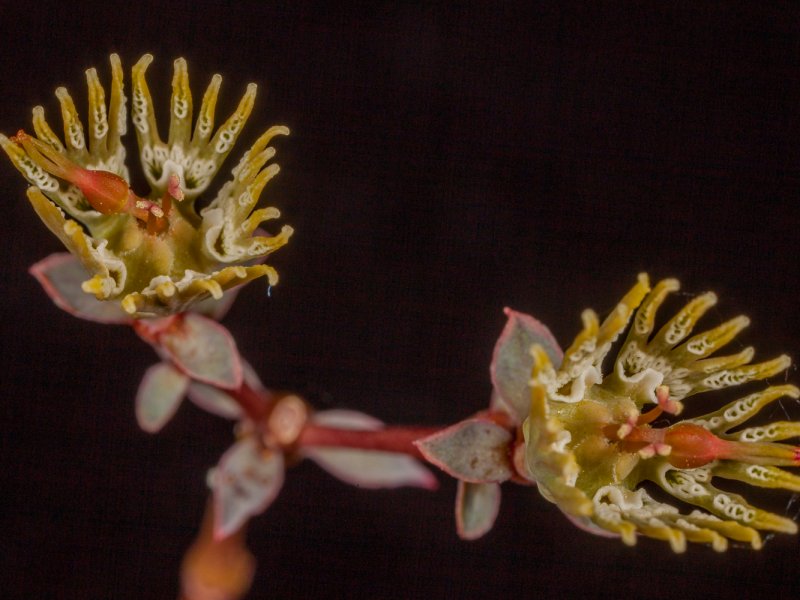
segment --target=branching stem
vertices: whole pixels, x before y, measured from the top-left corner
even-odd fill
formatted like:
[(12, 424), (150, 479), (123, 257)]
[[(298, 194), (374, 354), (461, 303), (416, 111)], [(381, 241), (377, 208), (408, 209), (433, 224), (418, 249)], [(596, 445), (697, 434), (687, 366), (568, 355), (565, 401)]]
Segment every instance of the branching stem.
[(423, 458), (413, 441), (417, 440), (435, 433), (441, 429), (436, 427), (389, 427), (379, 430), (348, 430), (316, 425), (310, 422), (303, 430), (298, 439), (298, 445), (302, 447), (330, 447), (347, 448), (382, 451), (407, 454), (417, 458)]

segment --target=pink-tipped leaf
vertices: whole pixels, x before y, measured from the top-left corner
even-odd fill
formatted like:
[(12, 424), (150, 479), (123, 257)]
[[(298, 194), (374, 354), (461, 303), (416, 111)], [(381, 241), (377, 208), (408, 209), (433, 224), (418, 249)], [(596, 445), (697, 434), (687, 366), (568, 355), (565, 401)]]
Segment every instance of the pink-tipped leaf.
[(168, 363), (160, 363), (151, 367), (146, 371), (138, 390), (135, 402), (135, 410), (137, 421), (142, 429), (150, 433), (157, 433), (172, 418), (178, 409), (186, 393), (189, 382), (189, 378)]
[[(192, 381), (189, 386), (188, 393), (189, 399), (200, 408), (208, 412), (224, 418), (233, 420), (241, 418), (243, 413), (240, 405), (228, 393), (215, 387), (200, 382)], [(241, 358), (244, 382), (252, 389), (258, 391), (264, 391), (264, 387), (259, 377), (252, 367), (245, 359)]]
[(77, 258), (68, 253), (54, 253), (31, 266), (29, 271), (37, 280), (51, 299), (58, 307), (72, 315), (87, 320), (107, 324), (130, 324), (133, 319), (115, 302), (98, 300), (91, 294), (85, 293), (80, 285), (91, 277)]
[(224, 391), (209, 385), (197, 382), (191, 382), (188, 389), (188, 398), (196, 405), (207, 412), (226, 419), (235, 420), (240, 419), (243, 413), (240, 406), (229, 394)]
[(210, 473), (209, 482), (213, 492), (215, 519), (214, 535), (216, 539), (223, 539), (240, 529), (249, 518), (261, 514), (275, 499), (279, 493), (284, 481), (284, 460), (282, 452), (262, 447), (254, 437), (245, 437), (237, 442), (223, 455), (217, 468)]
[(174, 320), (171, 325), (158, 333), (155, 341), (158, 349), (180, 369), (195, 380), (225, 389), (236, 389), (241, 386), (243, 378), (241, 360), (233, 338), (226, 328), (211, 319), (192, 313), (188, 313)]
[(511, 432), (491, 421), (484, 419), (475, 418), (465, 420), (414, 443), (426, 459), (457, 479), (475, 483), (501, 482), (512, 478), (513, 468), (511, 464), (509, 444), (512, 440)]
[(469, 540), (474, 540), (481, 537), (491, 530), (499, 512), (501, 497), (500, 485), (496, 483), (472, 483), (460, 480), (458, 484), (455, 509), (457, 532), (462, 539)]
[(532, 316), (506, 308), (505, 310), (508, 320), (496, 344), (490, 369), (492, 382), (496, 391), (492, 399), (492, 409), (505, 411), (520, 425), (530, 412), (530, 394), (528, 382), (530, 378), (533, 361), (530, 351), (532, 344), (541, 344), (553, 364), (559, 366), (563, 358), (563, 352), (548, 328)]

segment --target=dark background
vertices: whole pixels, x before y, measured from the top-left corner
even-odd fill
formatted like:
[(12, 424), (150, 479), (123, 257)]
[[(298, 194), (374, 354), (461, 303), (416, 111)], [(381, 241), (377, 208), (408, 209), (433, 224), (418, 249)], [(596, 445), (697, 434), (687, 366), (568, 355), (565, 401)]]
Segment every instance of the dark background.
[[(0, 132), (30, 126), (30, 107), (43, 102), (54, 129), (61, 127), (53, 89), (67, 84), (85, 116), (84, 68), (95, 65), (108, 83), (108, 53), (118, 51), (127, 71), (144, 51), (156, 55), (148, 78), (157, 106), (167, 107), (172, 59), (186, 56), (197, 104), (212, 72), (224, 74), (219, 116), (232, 109), (249, 81), (259, 82), (261, 94), (237, 154), (271, 123), (287, 124), (293, 135), (275, 142), (282, 171), (262, 196), (297, 230), (290, 244), (272, 257), (282, 280), (269, 299), (263, 282), (245, 289), (225, 322), (267, 385), (301, 391), (318, 406), (356, 408), (393, 423), (439, 424), (456, 421), (486, 406), (490, 389), (488, 365), (506, 305), (538, 315), (566, 345), (579, 329), (579, 313), (587, 305), (606, 313), (641, 272), (681, 278), (687, 293), (716, 289), (723, 301), (706, 319), (709, 327), (744, 311), (754, 322), (737, 346), (754, 343), (761, 358), (799, 351), (797, 229), (800, 219), (800, 4), (706, 3), (664, 7), (617, 3), (588, 9), (550, 3), (472, 3), (369, 3), (348, 9), (329, 9), (327, 3), (139, 2), (80, 9), (76, 3), (1, 3)], [(5, 598), (175, 598), (179, 563), (201, 517), (206, 495), (204, 475), (232, 441), (230, 425), (188, 406), (156, 437), (138, 430), (132, 404), (139, 377), (156, 356), (126, 328), (84, 323), (56, 309), (25, 269), (60, 246), (26, 205), (23, 181), (4, 159), (0, 179), (2, 195), (2, 393), (0, 400), (0, 595)], [(281, 497), (250, 529), (250, 545), (260, 562), (252, 598), (668, 597), (679, 596), (796, 597), (800, 572), (798, 537), (776, 536), (758, 553), (734, 547), (721, 556), (702, 546), (675, 557), (665, 543), (643, 540), (634, 548), (579, 532), (533, 489), (507, 485), (497, 527), (481, 541), (464, 543), (455, 536), (452, 513), (455, 484), (443, 476), (441, 491), (368, 492), (343, 485), (308, 463), (291, 470)], [(775, 493), (762, 502), (779, 512), (797, 513), (789, 494)]]

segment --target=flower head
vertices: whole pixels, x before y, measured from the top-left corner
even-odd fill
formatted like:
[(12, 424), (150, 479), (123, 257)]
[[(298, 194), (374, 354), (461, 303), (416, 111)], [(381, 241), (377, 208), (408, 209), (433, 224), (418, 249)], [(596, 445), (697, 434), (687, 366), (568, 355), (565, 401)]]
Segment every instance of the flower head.
[[(748, 542), (756, 549), (762, 544), (758, 530), (796, 533), (796, 522), (750, 505), (742, 496), (714, 486), (714, 479), (736, 480), (753, 486), (800, 491), (800, 477), (780, 467), (800, 467), (800, 447), (780, 442), (800, 436), (800, 422), (783, 422), (740, 428), (768, 404), (783, 397), (798, 398), (800, 391), (792, 385), (772, 386), (739, 399), (707, 415), (657, 426), (662, 416), (680, 414), (685, 398), (774, 376), (791, 365), (787, 356), (752, 364), (753, 348), (717, 357), (716, 352), (731, 341), (749, 322), (740, 316), (704, 332), (692, 335), (695, 324), (717, 300), (712, 292), (694, 298), (654, 334), (656, 312), (669, 293), (678, 290), (678, 281), (665, 279), (651, 289), (646, 275), (640, 275), (637, 283), (602, 323), (591, 309), (583, 313), (584, 328), (564, 354), (560, 365), (553, 363), (553, 352), (537, 342), (532, 345), (531, 411), (523, 425), (526, 469), (544, 496), (559, 506), (573, 521), (591, 531), (619, 535), (626, 544), (634, 544), (637, 534), (669, 541), (674, 551), (683, 551), (687, 541), (711, 543), (715, 550), (724, 550), (729, 540)], [(630, 331), (609, 372), (603, 371), (603, 363), (613, 344), (630, 323)], [(648, 481), (691, 509), (683, 510), (659, 500), (643, 486)]]
[[(159, 135), (153, 105), (144, 74), (153, 57), (145, 54), (132, 69), (132, 118), (138, 142), (139, 158), (151, 192), (141, 197), (132, 190), (122, 139), (127, 129), (127, 115), (121, 64), (118, 55), (111, 55), (112, 79), (109, 100), (94, 68), (86, 71), (89, 103), (87, 132), (65, 87), (56, 89), (64, 124), (63, 142), (46, 122), (42, 106), (33, 108), (34, 136), (22, 131), (12, 138), (0, 135), (0, 145), (17, 168), (31, 184), (27, 197), (42, 220), (91, 275), (80, 287), (99, 300), (117, 301), (127, 315), (138, 317), (178, 313), (200, 299), (221, 297), (224, 291), (262, 276), (277, 284), (275, 269), (261, 263), (266, 256), (286, 243), (293, 230), (285, 225), (277, 235), (269, 236), (258, 229), (261, 222), (279, 217), (277, 208), (255, 208), (265, 184), (278, 172), (278, 165), (267, 164), (276, 152), (268, 145), (275, 136), (289, 134), (287, 127), (271, 127), (251, 146), (212, 200), (201, 209), (196, 204), (230, 152), (252, 110), (257, 85), (251, 83), (234, 113), (215, 132), (214, 113), (222, 77), (214, 75), (193, 124), (193, 105), (185, 59), (174, 62), (169, 131), (165, 140)], [(62, 285), (66, 276), (54, 278)]]

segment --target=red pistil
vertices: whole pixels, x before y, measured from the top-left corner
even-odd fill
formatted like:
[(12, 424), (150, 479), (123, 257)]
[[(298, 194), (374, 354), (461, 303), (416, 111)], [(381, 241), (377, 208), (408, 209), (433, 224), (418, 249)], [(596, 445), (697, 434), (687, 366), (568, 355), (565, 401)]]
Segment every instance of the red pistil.
[(623, 425), (609, 424), (603, 428), (603, 433), (609, 441), (616, 443), (621, 451), (637, 453), (645, 459), (658, 455), (664, 456), (671, 465), (683, 469), (691, 469), (701, 467), (716, 460), (733, 460), (748, 464), (779, 466), (800, 466), (800, 447), (768, 442), (745, 442), (721, 439), (704, 427), (690, 422), (682, 422), (667, 428), (654, 428), (647, 424), (661, 411), (657, 408), (641, 416), (638, 420)]
[[(111, 172), (100, 170), (86, 169), (76, 164), (48, 145), (21, 130), (11, 140), (21, 145), (30, 158), (43, 170), (78, 187), (90, 205), (99, 212), (106, 215), (124, 213), (131, 214), (145, 225), (148, 233), (153, 234), (161, 233), (167, 229), (169, 224), (167, 217), (171, 206), (171, 198), (160, 206), (154, 202), (136, 196), (123, 178)], [(182, 197), (179, 182), (172, 179), (165, 197)]]
[(123, 211), (129, 202), (130, 189), (125, 180), (112, 172), (85, 169), (74, 163), (52, 148), (39, 140), (28, 135), (24, 130), (20, 130), (12, 139), (23, 147), (31, 159), (40, 167), (46, 171), (77, 186), (94, 209), (104, 214), (115, 214)]
[(668, 428), (653, 428), (647, 424), (661, 413), (661, 408), (657, 407), (642, 415), (635, 425), (623, 426), (609, 425), (604, 428), (603, 433), (610, 441), (617, 442), (621, 451), (636, 452), (646, 458), (658, 455), (666, 456), (668, 461), (675, 467), (688, 469), (702, 466), (714, 460), (727, 457), (731, 443), (719, 438), (703, 427), (690, 423), (680, 423)]
[(731, 443), (719, 438), (703, 427), (690, 423), (679, 423), (667, 429), (664, 435), (664, 442), (672, 448), (667, 460), (675, 467), (689, 469), (702, 466), (719, 458), (726, 458), (729, 454)]
[(668, 428), (663, 440), (673, 448), (669, 458), (670, 463), (681, 468), (695, 468), (717, 459), (732, 460), (748, 464), (772, 466), (798, 466), (800, 462), (800, 447), (771, 442), (746, 442), (721, 439), (701, 426), (690, 423), (681, 423)]

